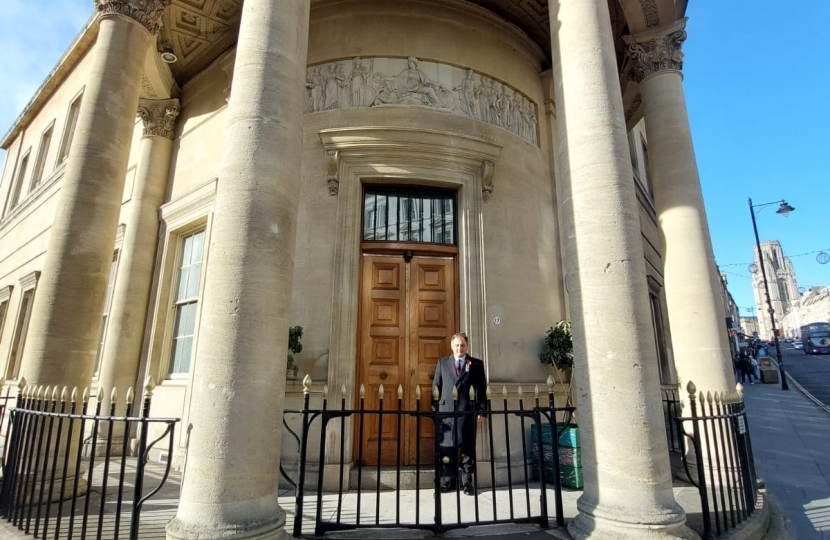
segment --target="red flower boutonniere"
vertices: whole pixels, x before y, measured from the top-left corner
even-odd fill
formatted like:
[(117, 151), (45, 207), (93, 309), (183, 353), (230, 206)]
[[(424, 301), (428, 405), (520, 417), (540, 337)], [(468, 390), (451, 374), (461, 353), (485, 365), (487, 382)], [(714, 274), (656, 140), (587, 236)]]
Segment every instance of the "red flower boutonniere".
[(470, 371), (470, 366), (471, 368), (472, 362), (469, 360), (467, 360), (466, 365), (465, 371), (468, 372)]

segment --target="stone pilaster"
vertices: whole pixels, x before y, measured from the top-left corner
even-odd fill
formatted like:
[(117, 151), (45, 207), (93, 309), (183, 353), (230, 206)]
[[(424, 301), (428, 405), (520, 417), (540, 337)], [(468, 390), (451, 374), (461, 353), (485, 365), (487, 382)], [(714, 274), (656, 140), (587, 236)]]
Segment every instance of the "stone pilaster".
[(552, 42), (553, 74), (559, 141), (558, 156), (562, 183), (560, 208), (565, 229), (564, 254), (569, 281), (571, 315), (574, 332), (574, 356), (585, 476), (584, 491), (578, 502), (579, 515), (568, 526), (573, 539), (668, 539), (697, 537), (685, 524), (685, 514), (674, 498), (660, 393), (659, 369), (655, 351), (635, 187), (633, 183), (626, 128), (607, 2), (603, 0), (549, 0)]
[(691, 380), (701, 391), (728, 392), (735, 390), (731, 356), (727, 340), (720, 280), (716, 267), (691, 135), (682, 83), (682, 44), (686, 36), (684, 19), (671, 26), (627, 38), (628, 53), (632, 63), (631, 77), (638, 82), (643, 99), (654, 199), (660, 231), (664, 241), (664, 284), (675, 365), (683, 388)]
[[(99, 374), (99, 384), (105, 391), (106, 401), (103, 409), (108, 411), (110, 390), (117, 386), (120, 395), (124, 395), (128, 387), (136, 385), (140, 355), (153, 271), (159, 226), (158, 209), (163, 202), (167, 183), (176, 119), (179, 113), (179, 103), (177, 99), (163, 100), (140, 100), (138, 114), (143, 123), (143, 135), (140, 147), (140, 155), (119, 260), (118, 271), (112, 295), (104, 349)], [(121, 438), (122, 433), (114, 433), (113, 441)]]
[[(153, 38), (143, 22), (157, 21), (159, 13), (157, 5), (151, 13), (135, 8), (140, 20), (111, 14), (123, 11), (103, 11), (99, 21), (99, 33), (94, 49), (71, 148), (61, 186), (60, 199), (50, 234), (40, 287), (36, 296), (22, 370), (30, 384), (54, 384), (83, 387), (89, 386), (98, 343), (102, 310), (118, 221), (144, 61)], [(97, 8), (115, 9), (126, 2), (96, 2)]]
[[(302, 131), (310, 8), (308, 0), (246, 0), (243, 5), (227, 120), (223, 158), (219, 176), (194, 369), (187, 467), (176, 517), (167, 526), (168, 539), (278, 538), (284, 535), (285, 514), (278, 504), (279, 458), (286, 364), (285, 355), (275, 353), (287, 350), (302, 147)], [(254, 412), (268, 410), (267, 422)]]

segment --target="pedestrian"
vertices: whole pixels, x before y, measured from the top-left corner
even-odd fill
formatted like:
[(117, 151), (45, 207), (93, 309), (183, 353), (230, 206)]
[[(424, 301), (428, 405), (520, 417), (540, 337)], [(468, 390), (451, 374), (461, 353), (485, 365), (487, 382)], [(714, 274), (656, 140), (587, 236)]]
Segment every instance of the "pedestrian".
[(746, 352), (742, 352), (740, 357), (738, 361), (738, 368), (740, 372), (741, 378), (741, 383), (751, 382), (752, 378), (752, 367)]
[(755, 357), (751, 357), (750, 362), (752, 370), (752, 374), (755, 380), (752, 384), (755, 384), (755, 382), (760, 382), (760, 373), (758, 361)]
[[(443, 416), (437, 427), (436, 437), (440, 445), (441, 469), (440, 488), (442, 492), (448, 492), (456, 489), (458, 472), (458, 455), (460, 450), (461, 487), (466, 495), (474, 495), (476, 485), (474, 480), (475, 462), (476, 422), (484, 418), (474, 413), (485, 410), (486, 379), (483, 362), (468, 355), (468, 337), (462, 333), (456, 333), (451, 340), (452, 354), (439, 359), (435, 370), (434, 385), (439, 391), (438, 412), (455, 414)], [(474, 399), (470, 398), (470, 388), (474, 390)], [(454, 387), (457, 391), (457, 401), (453, 396)], [(449, 458), (446, 464), (443, 458)]]

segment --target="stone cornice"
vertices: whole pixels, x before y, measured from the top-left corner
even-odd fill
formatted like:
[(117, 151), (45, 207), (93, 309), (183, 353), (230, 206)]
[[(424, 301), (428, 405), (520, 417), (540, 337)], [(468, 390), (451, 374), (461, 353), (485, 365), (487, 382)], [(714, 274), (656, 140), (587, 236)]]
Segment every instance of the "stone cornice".
[(3, 302), (9, 300), (14, 287), (13, 285), (8, 285), (0, 289), (0, 302)]
[(110, 15), (114, 14), (126, 16), (137, 22), (147, 29), (153, 36), (159, 32), (161, 16), (164, 10), (169, 4), (171, 0), (94, 0), (95, 9), (101, 15)]
[(143, 136), (147, 137), (152, 136), (164, 137), (170, 140), (174, 139), (175, 123), (176, 119), (179, 115), (179, 109), (180, 105), (178, 99), (158, 100), (149, 100), (143, 99), (139, 101), (137, 112), (143, 123)]
[(24, 292), (29, 290), (35, 288), (39, 279), (41, 272), (39, 271), (33, 271), (26, 275), (20, 279), (21, 288)]
[(682, 45), (686, 38), (685, 26), (688, 18), (683, 18), (670, 27), (642, 33), (634, 36), (624, 36), (627, 53), (632, 62), (632, 68), (629, 74), (632, 80), (638, 83), (650, 76), (662, 71), (682, 71), (683, 61)]

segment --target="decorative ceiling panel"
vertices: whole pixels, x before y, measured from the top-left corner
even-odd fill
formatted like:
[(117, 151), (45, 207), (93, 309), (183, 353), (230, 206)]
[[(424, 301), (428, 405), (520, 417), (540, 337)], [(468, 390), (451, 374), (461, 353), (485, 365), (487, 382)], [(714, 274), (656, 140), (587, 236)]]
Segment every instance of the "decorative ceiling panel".
[[(243, 0), (172, 0), (170, 8), (165, 11), (159, 42), (161, 47), (170, 46), (178, 57), (178, 61), (170, 66), (178, 84), (184, 84), (234, 44), (238, 30)], [(548, 11), (548, 0), (462, 0), (485, 8), (522, 30), (550, 57), (550, 45)], [(617, 0), (608, 0), (616, 38), (620, 35), (625, 27), (625, 22), (621, 15)]]

